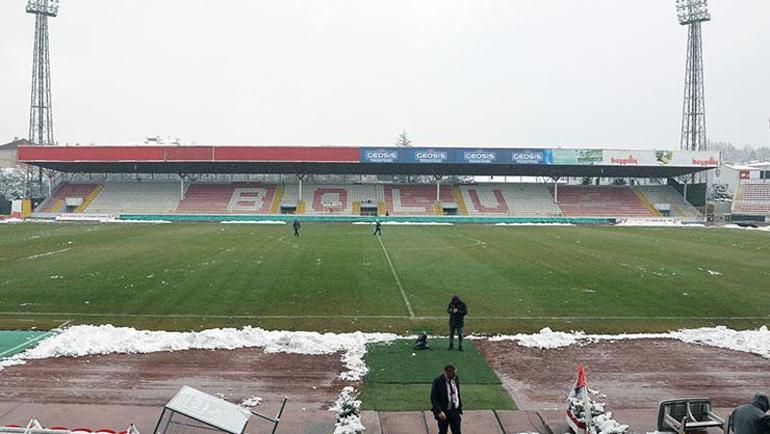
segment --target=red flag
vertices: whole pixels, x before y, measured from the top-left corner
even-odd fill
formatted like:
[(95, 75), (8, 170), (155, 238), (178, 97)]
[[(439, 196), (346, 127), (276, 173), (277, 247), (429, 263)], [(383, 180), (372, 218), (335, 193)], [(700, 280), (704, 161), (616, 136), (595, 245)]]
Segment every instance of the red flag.
[(579, 365), (578, 370), (578, 375), (577, 380), (573, 389), (569, 394), (569, 398), (584, 398), (587, 394), (587, 384), (585, 371), (583, 365)]

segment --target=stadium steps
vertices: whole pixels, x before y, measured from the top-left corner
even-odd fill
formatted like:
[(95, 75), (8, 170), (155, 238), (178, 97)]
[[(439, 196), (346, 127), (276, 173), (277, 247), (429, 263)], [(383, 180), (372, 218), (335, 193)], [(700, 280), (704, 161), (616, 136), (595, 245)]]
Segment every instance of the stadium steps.
[(468, 211), (461, 193), (459, 186), (454, 186), (452, 190), (459, 213), (461, 215), (468, 216)]
[(277, 188), (270, 210), (270, 214), (278, 214), (280, 210), (280, 207), (284, 192), (284, 186), (282, 185)]
[(75, 213), (83, 213), (93, 201), (102, 191), (105, 188), (101, 185), (97, 185), (84, 199), (82, 203), (79, 207), (75, 209)]
[(306, 209), (305, 201), (303, 200), (299, 200), (298, 202), (297, 200), (296, 210), (296, 214), (305, 214), (305, 207)]
[(378, 215), (384, 216), (387, 212), (387, 210), (386, 205), (384, 201), (380, 201), (379, 203), (378, 201)]
[(637, 188), (633, 188), (634, 192), (647, 209), (655, 216), (659, 217), (663, 215), (657, 210), (652, 202)]
[(443, 215), (443, 209), (442, 202), (435, 202), (434, 205), (434, 210), (436, 215)]
[(360, 215), (360, 201), (354, 201), (352, 205), (352, 214), (355, 215)]

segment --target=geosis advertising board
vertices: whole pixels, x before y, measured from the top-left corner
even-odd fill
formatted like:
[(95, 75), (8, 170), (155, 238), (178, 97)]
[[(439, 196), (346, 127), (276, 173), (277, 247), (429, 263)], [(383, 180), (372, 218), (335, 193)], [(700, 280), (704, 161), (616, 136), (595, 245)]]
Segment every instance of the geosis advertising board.
[(482, 164), (505, 165), (572, 165), (641, 166), (707, 167), (718, 167), (720, 163), (720, 152), (702, 152), (643, 150), (563, 149), (461, 148), (360, 148), (360, 163), (429, 164)]

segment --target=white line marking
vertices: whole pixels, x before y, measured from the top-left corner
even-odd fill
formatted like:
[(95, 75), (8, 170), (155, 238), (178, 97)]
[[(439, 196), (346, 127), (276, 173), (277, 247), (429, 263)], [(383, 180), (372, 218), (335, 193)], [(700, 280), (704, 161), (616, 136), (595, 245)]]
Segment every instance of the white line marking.
[[(120, 313), (85, 313), (63, 312), (0, 312), (1, 316), (31, 316), (92, 317), (156, 318), (231, 319), (403, 319), (426, 320), (445, 320), (448, 316), (416, 316), (412, 317), (404, 315), (218, 315), (196, 314), (142, 314)], [(704, 316), (689, 317), (675, 316), (631, 316), (627, 317), (617, 316), (494, 316), (484, 315), (480, 316), (474, 315), (472, 319), (487, 320), (563, 320), (567, 321), (586, 320), (615, 320), (619, 321), (638, 320), (769, 320), (770, 316)]]
[(30, 347), (34, 343), (43, 339), (51, 335), (54, 331), (50, 331), (34, 338), (26, 341), (12, 348), (0, 353), (0, 359), (7, 355), (12, 353), (16, 350), (25, 347), (27, 347), (23, 349), (25, 350)]
[(385, 257), (390, 267), (392, 273), (398, 286), (409, 313), (409, 317), (414, 320), (415, 314), (402, 285), (400, 281), (399, 277), (391, 260), (383, 242), (380, 236), (377, 236), (377, 238), (381, 247)]
[(19, 260), (30, 260), (48, 256), (64, 252), (72, 249), (72, 247), (68, 247), (60, 250), (47, 252), (45, 253), (38, 254), (18, 259)]

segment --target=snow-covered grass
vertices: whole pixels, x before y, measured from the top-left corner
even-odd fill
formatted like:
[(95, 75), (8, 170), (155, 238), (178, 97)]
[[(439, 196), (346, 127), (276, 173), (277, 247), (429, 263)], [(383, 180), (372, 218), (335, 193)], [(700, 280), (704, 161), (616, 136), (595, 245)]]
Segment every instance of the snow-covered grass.
[(221, 224), (256, 224), (277, 225), (284, 225), (288, 223), (286, 221), (272, 220), (233, 220), (231, 221), (222, 221)]
[[(391, 226), (453, 226), (455, 223), (445, 222), (434, 222), (424, 221), (426, 222), (418, 221), (384, 221), (380, 223), (384, 226), (386, 225)], [(351, 224), (358, 225), (374, 225), (374, 222), (354, 222)]]
[(554, 226), (575, 226), (571, 223), (495, 223), (494, 226), (499, 226), (503, 227), (508, 226), (518, 227), (529, 226), (541, 227)]
[(640, 339), (673, 339), (692, 344), (706, 345), (716, 347), (757, 354), (770, 359), (770, 332), (765, 325), (756, 330), (735, 330), (722, 326), (691, 329), (685, 329), (663, 333), (611, 334), (586, 334), (582, 332), (566, 332), (554, 331), (549, 328), (542, 329), (539, 333), (531, 334), (502, 335), (490, 337), (489, 341), (514, 341), (523, 346), (547, 349), (551, 349), (601, 341), (635, 340)]
[(381, 333), (328, 333), (285, 331), (270, 331), (259, 328), (245, 327), (241, 329), (212, 329), (196, 332), (143, 331), (125, 327), (80, 325), (67, 328), (44, 340), (36, 347), (0, 362), (0, 368), (24, 363), (28, 360), (70, 356), (75, 357), (92, 355), (121, 353), (126, 354), (201, 349), (212, 350), (216, 349), (261, 348), (267, 353), (324, 354), (342, 353), (342, 360), (347, 371), (340, 373), (340, 379), (354, 381), (361, 379), (368, 371), (363, 359), (367, 344), (377, 342), (389, 342), (397, 338), (395, 334)]

